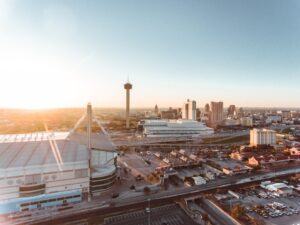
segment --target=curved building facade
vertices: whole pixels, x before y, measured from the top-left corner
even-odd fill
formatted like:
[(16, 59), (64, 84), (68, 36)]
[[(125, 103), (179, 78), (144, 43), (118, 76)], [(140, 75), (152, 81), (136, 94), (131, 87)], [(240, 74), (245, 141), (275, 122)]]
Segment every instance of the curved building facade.
[[(66, 132), (57, 132), (53, 133), (40, 133), (9, 135), (0, 135), (0, 205), (5, 206), (5, 202), (17, 201), (21, 198), (23, 202), (30, 202), (32, 197), (45, 196), (55, 193), (69, 193), (69, 191), (75, 191), (79, 193), (82, 199), (87, 199), (89, 194), (93, 196), (109, 189), (113, 186), (116, 178), (116, 154), (114, 146), (105, 141), (105, 135), (101, 134), (92, 134), (92, 148), (90, 151), (86, 145), (86, 135)], [(63, 204), (64, 201), (57, 201), (57, 204)]]

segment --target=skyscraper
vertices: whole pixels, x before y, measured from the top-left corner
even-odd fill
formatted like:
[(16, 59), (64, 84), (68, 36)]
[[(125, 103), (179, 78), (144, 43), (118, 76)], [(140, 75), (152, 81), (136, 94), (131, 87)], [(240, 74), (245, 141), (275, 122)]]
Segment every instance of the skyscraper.
[(242, 107), (238, 108), (237, 112), (238, 118), (240, 118), (244, 116), (245, 116), (245, 115), (244, 111)]
[(204, 108), (204, 112), (207, 113), (211, 112), (210, 111), (210, 107), (208, 103), (207, 103)]
[(223, 115), (223, 102), (211, 102), (211, 104), (210, 109), (211, 107), (210, 123), (213, 125), (217, 125), (221, 124), (224, 118)]
[(231, 105), (228, 107), (227, 116), (231, 117), (234, 116), (236, 109), (235, 105)]
[(124, 83), (124, 88), (126, 91), (126, 127), (127, 129), (130, 128), (130, 122), (129, 118), (130, 114), (130, 91), (132, 88), (132, 83), (131, 85), (128, 81), (125, 85)]
[(183, 104), (182, 111), (182, 119), (195, 120), (196, 120), (196, 101), (191, 101), (188, 99), (186, 103)]
[(154, 112), (157, 116), (159, 112), (159, 110), (157, 104), (156, 103), (154, 110)]

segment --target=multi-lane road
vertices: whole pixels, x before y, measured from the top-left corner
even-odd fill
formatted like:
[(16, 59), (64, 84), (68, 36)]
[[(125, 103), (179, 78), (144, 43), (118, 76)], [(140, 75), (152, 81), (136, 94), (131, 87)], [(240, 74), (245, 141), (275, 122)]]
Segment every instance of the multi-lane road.
[(300, 167), (294, 167), (294, 168), (278, 170), (276, 173), (272, 172), (265, 172), (254, 174), (246, 174), (238, 175), (216, 180), (204, 185), (186, 188), (186, 187), (174, 190), (170, 190), (161, 192), (147, 196), (144, 195), (130, 198), (116, 199), (110, 204), (104, 205), (96, 201), (82, 205), (85, 207), (80, 207), (65, 211), (55, 214), (52, 218), (47, 215), (35, 217), (30, 217), (8, 222), (8, 224), (57, 224), (78, 220), (82, 220), (103, 215), (117, 213), (131, 209), (147, 207), (149, 197), (151, 200), (151, 205), (154, 206), (162, 205), (174, 202), (176, 200), (183, 198), (195, 196), (221, 188), (231, 188), (235, 186), (242, 185), (263, 180), (270, 179), (277, 177), (300, 173)]

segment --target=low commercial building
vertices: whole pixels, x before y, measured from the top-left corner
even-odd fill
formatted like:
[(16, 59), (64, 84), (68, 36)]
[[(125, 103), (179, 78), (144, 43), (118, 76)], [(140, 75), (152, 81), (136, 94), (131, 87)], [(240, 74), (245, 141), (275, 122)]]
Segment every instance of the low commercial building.
[(289, 151), (291, 155), (296, 155), (300, 156), (300, 147), (294, 147), (289, 150)]
[(216, 174), (210, 171), (205, 171), (204, 175), (206, 175), (204, 176), (210, 180), (214, 180), (216, 176), (214, 175)]
[(273, 192), (280, 196), (287, 196), (292, 194), (293, 193), (293, 189), (284, 183), (270, 183), (272, 184), (268, 184), (264, 186), (265, 189), (269, 191)]
[(272, 164), (285, 164), (291, 161), (292, 160), (298, 160), (299, 156), (288, 156), (281, 154), (277, 154), (279, 155), (263, 155), (253, 156), (248, 159), (248, 165), (250, 166), (254, 166), (254, 167), (263, 165)]
[(176, 157), (178, 153), (177, 152), (176, 150), (172, 150), (172, 152), (170, 154), (174, 157)]
[(199, 176), (195, 176), (197, 177), (192, 177), (193, 180), (195, 185), (199, 185), (206, 184), (206, 181), (203, 177)]
[(223, 125), (226, 126), (230, 126), (228, 127), (232, 126), (236, 126), (240, 125), (240, 121), (235, 119), (227, 118), (223, 121)]
[(184, 149), (180, 149), (179, 152), (181, 155), (185, 155), (185, 150)]
[(221, 168), (216, 168), (207, 164), (208, 163), (203, 163), (202, 165), (204, 174), (207, 176), (208, 173), (212, 173), (214, 175), (214, 179), (217, 176), (219, 176), (223, 174), (223, 172), (219, 169)]
[(242, 154), (238, 151), (233, 151), (235, 152), (231, 152), (230, 157), (230, 158), (235, 160), (242, 161), (244, 159), (243, 154)]
[(265, 121), (265, 122), (269, 124), (272, 123), (278, 123), (282, 121), (282, 119), (281, 115), (268, 115)]
[(244, 117), (240, 118), (240, 124), (241, 126), (252, 127), (253, 125), (253, 121), (252, 117)]
[(198, 157), (196, 155), (192, 154), (190, 154), (189, 157), (192, 161), (198, 161)]
[(248, 166), (247, 166), (242, 163), (238, 161), (227, 159), (211, 159), (207, 161), (212, 166), (221, 171), (225, 174), (228, 175), (241, 174), (246, 173), (252, 170), (252, 168)]

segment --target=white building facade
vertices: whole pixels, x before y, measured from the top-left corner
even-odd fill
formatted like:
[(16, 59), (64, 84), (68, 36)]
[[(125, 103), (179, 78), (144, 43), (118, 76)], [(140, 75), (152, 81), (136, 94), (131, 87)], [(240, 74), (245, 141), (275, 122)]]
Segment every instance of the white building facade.
[(186, 103), (183, 104), (182, 111), (182, 119), (189, 120), (196, 120), (196, 101), (192, 100), (192, 101), (188, 99)]
[(204, 124), (203, 123), (191, 120), (145, 120), (140, 122), (141, 125), (142, 123), (143, 129), (143, 135), (147, 137), (199, 137), (213, 134), (214, 130), (213, 129), (208, 127)]
[(240, 120), (240, 124), (241, 126), (245, 126), (249, 127), (253, 126), (253, 121), (252, 117), (241, 117)]
[(272, 130), (264, 129), (252, 129), (250, 132), (250, 144), (251, 146), (266, 145), (275, 145), (276, 143), (276, 132)]
[[(49, 133), (44, 133), (9, 135), (0, 135), (0, 201), (5, 200), (35, 196), (68, 191), (77, 191), (86, 197), (89, 193), (92, 195), (110, 188), (114, 183), (116, 176), (115, 158), (117, 154), (114, 152), (106, 152), (93, 149), (89, 152), (86, 146), (77, 142), (68, 136), (68, 132)], [(94, 177), (101, 181), (94, 184)], [(91, 162), (88, 161), (91, 156)]]

